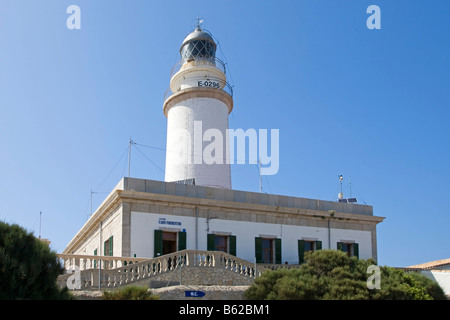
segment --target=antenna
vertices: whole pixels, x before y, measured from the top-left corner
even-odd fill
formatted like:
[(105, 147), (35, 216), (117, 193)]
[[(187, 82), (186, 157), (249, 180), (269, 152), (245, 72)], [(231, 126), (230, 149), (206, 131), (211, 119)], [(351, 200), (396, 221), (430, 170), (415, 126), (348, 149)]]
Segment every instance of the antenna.
[(130, 173), (131, 161), (131, 145), (136, 143), (132, 140), (132, 139), (130, 136), (129, 144), (128, 161), (128, 178), (130, 177)]
[(352, 196), (351, 181), (351, 177), (349, 175), (349, 187), (350, 199)]
[(338, 199), (343, 199), (343, 195), (342, 186), (343, 177), (342, 175), (338, 175), (340, 183), (340, 193), (338, 195)]
[(92, 195), (98, 193), (93, 191), (92, 190), (91, 188), (90, 197), (90, 214), (91, 216), (93, 212), (91, 211), (93, 210), (92, 203), (92, 197), (93, 199)]
[(344, 203), (356, 203), (357, 201), (357, 199), (356, 198), (352, 198), (351, 193), (351, 180), (349, 176), (350, 195), (350, 198), (345, 198), (343, 197), (342, 184), (343, 177), (342, 175), (338, 175), (340, 182), (340, 191), (341, 191), (338, 195), (338, 201)]
[(259, 181), (260, 189), (260, 193), (262, 193), (262, 184), (261, 169), (261, 162), (259, 158), (258, 158), (259, 174)]
[(201, 30), (201, 23), (204, 23), (202, 22), (204, 21), (199, 19), (201, 18), (197, 17), (197, 29)]
[(39, 239), (41, 239), (41, 221), (42, 211), (40, 211), (40, 216), (39, 231)]

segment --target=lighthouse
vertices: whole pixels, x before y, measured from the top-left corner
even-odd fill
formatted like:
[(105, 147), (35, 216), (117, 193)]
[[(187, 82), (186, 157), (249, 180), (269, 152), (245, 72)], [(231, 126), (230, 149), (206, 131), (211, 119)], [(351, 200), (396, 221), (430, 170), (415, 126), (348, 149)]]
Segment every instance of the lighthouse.
[(229, 153), (227, 136), (228, 122), (228, 116), (233, 108), (232, 90), (227, 81), (225, 64), (216, 57), (217, 46), (211, 34), (207, 31), (202, 29), (199, 22), (196, 29), (187, 35), (180, 47), (180, 60), (172, 71), (169, 90), (164, 102), (163, 111), (167, 119), (167, 136), (165, 178), (165, 182), (182, 181), (195, 181), (195, 185), (231, 189), (231, 172), (228, 157)]

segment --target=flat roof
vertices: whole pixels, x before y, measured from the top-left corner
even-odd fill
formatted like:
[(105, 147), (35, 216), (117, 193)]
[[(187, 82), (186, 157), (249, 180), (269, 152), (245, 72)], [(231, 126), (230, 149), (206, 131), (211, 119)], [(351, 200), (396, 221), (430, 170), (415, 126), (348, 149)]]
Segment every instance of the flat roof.
[(205, 199), (238, 202), (250, 204), (257, 204), (273, 206), (278, 206), (310, 210), (331, 211), (354, 214), (373, 216), (373, 207), (369, 205), (365, 205), (354, 203), (345, 203), (316, 199), (312, 199), (297, 197), (272, 194), (253, 192), (219, 188), (200, 186), (175, 182), (168, 182), (124, 177), (118, 184), (115, 189), (122, 190), (132, 190), (138, 192), (143, 192)]

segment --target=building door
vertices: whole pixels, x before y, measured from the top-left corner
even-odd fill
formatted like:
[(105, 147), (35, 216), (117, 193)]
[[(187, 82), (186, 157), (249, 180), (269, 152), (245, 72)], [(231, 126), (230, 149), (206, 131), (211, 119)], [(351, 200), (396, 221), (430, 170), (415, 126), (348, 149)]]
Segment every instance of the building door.
[(159, 230), (154, 230), (154, 258), (165, 254), (169, 254), (178, 251), (186, 249), (186, 231), (175, 232)]
[(164, 231), (162, 234), (162, 253), (163, 255), (172, 253), (177, 251), (176, 248), (177, 248), (176, 243), (177, 245), (177, 233), (175, 232), (168, 232)]

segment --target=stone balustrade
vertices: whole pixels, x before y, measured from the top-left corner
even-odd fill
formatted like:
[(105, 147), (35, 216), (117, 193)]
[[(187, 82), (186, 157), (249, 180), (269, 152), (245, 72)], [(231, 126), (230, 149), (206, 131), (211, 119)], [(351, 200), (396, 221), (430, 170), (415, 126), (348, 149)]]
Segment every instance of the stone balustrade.
[[(67, 273), (59, 277), (58, 281), (61, 286), (67, 285), (77, 271), (76, 265), (79, 269), (79, 282), (74, 289), (95, 289), (99, 287), (99, 277), (101, 280), (101, 288), (112, 288), (134, 283), (143, 280), (162, 274), (194, 267), (221, 269), (230, 271), (243, 277), (253, 279), (260, 275), (262, 270), (254, 264), (224, 252), (218, 251), (183, 250), (174, 253), (150, 259), (146, 258), (136, 258), (96, 256), (60, 254), (57, 256), (62, 260)], [(101, 259), (101, 269), (98, 268), (99, 259)]]
[(70, 272), (74, 270), (74, 266), (78, 267), (80, 271), (91, 269), (97, 269), (100, 264), (102, 269), (113, 269), (117, 268), (131, 264), (149, 260), (146, 258), (142, 258), (120, 257), (106, 256), (86, 255), (64, 254), (57, 254), (58, 258), (60, 259), (65, 270)]

